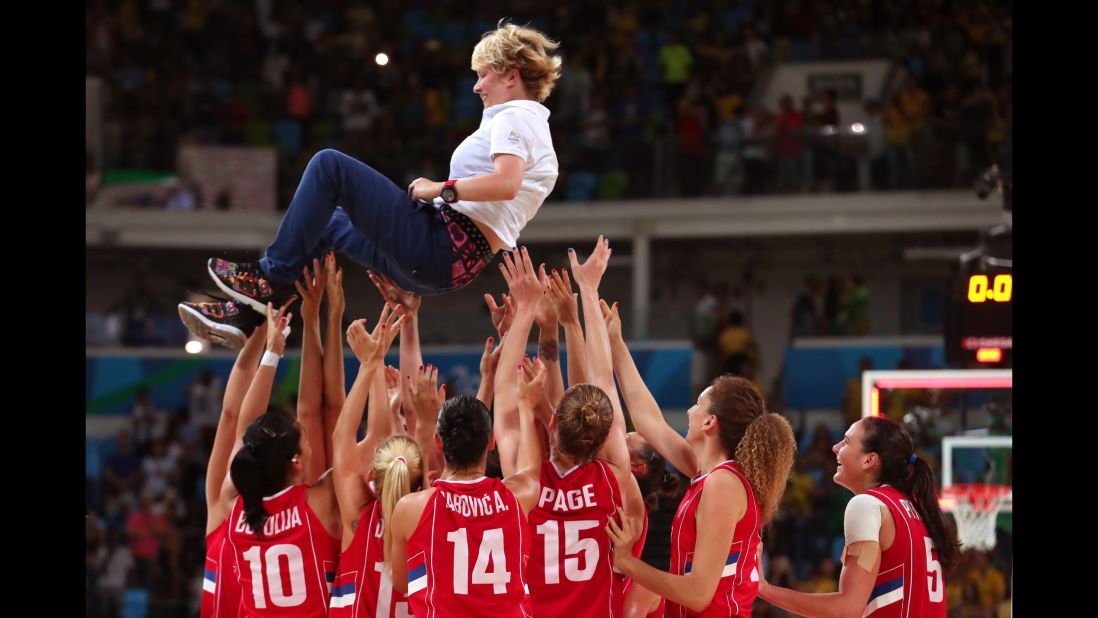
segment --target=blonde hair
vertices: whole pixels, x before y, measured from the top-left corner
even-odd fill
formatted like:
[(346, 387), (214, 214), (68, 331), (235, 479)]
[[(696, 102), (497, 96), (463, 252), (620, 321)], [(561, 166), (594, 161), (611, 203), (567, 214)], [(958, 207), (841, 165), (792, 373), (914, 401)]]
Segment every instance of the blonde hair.
[(592, 384), (582, 383), (571, 386), (564, 394), (555, 412), (556, 424), (556, 445), (559, 450), (575, 459), (575, 463), (580, 464), (592, 460), (608, 436), (614, 417), (613, 405), (606, 393), (600, 388)]
[(538, 102), (544, 102), (549, 96), (560, 76), (562, 58), (550, 54), (559, 47), (559, 43), (552, 40), (538, 30), (528, 26), (517, 26), (501, 20), (496, 30), (485, 33), (475, 47), (471, 59), (471, 67), (475, 72), (489, 67), (500, 76), (512, 69), (517, 69), (527, 92)]
[(412, 439), (405, 435), (395, 435), (388, 438), (378, 446), (373, 463), (373, 476), (382, 510), (383, 523), (383, 559), (388, 568), (392, 543), (391, 524), (392, 513), (398, 501), (407, 494), (422, 488), (423, 482), (423, 463), (420, 449)]

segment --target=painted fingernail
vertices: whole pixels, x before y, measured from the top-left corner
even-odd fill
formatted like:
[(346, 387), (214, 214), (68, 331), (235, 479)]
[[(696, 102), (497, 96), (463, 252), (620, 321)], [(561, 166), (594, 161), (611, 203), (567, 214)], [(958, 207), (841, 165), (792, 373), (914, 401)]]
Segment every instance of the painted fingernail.
[(568, 253), (574, 253), (574, 249), (572, 248), (568, 248)]

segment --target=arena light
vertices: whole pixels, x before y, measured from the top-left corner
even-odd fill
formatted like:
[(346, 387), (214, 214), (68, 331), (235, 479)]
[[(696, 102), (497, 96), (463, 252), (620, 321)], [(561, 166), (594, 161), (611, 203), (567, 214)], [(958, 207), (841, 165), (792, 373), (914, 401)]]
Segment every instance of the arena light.
[(184, 348), (187, 353), (192, 354), (198, 354), (204, 351), (205, 347), (204, 341), (196, 340), (192, 339), (186, 343)]
[(380, 66), (384, 66), (388, 64), (389, 60), (388, 54), (383, 53), (378, 53), (375, 57), (376, 64)]
[(883, 379), (875, 382), (875, 387), (883, 389), (970, 389), (993, 388), (1012, 388), (1012, 378), (986, 378), (972, 377), (974, 378), (952, 379), (943, 378), (936, 380), (914, 379)]
[(977, 361), (984, 363), (996, 363), (1001, 361), (1002, 357), (1002, 349), (993, 347), (988, 348), (979, 348), (976, 352)]
[(862, 134), (866, 132), (865, 126), (861, 123), (856, 122), (850, 125), (850, 129), (852, 133), (858, 134)]

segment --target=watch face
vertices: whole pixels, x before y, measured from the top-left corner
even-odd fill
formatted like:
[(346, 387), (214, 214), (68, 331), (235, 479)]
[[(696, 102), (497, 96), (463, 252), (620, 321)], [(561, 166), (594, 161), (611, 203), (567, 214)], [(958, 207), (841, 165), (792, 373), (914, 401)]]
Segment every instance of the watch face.
[(448, 203), (452, 202), (456, 200), (456, 191), (451, 187), (444, 187), (441, 192), (441, 196), (443, 200)]

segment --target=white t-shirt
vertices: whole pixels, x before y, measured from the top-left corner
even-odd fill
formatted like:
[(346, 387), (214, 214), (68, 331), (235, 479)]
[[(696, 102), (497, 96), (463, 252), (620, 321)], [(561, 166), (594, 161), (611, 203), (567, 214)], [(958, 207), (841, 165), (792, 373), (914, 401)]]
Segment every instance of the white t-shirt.
[(526, 165), (520, 188), (514, 200), (477, 202), (460, 200), (452, 204), (453, 209), (488, 227), (509, 247), (516, 246), (520, 232), (533, 217), (553, 188), (558, 176), (558, 162), (553, 146), (548, 123), (550, 111), (539, 103), (529, 100), (514, 100), (484, 109), (480, 127), (460, 144), (452, 155), (449, 179), (460, 179), (489, 174), (495, 171), (493, 161), (495, 155), (510, 154), (522, 158)]

